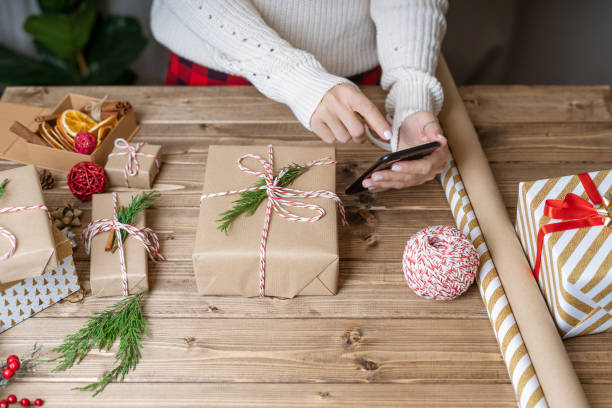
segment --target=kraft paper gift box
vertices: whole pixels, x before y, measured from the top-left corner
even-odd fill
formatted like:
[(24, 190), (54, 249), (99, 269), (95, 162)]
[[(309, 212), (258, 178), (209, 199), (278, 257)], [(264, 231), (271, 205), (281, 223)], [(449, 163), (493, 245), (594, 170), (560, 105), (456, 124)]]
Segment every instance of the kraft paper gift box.
[[(318, 198), (314, 199), (297, 199), (297, 201), (319, 205), (327, 214), (317, 222), (295, 222), (284, 219), (272, 212), (266, 250), (265, 296), (291, 298), (300, 295), (333, 295), (337, 293), (338, 270), (337, 214), (336, 203), (331, 199)], [(254, 297), (259, 295), (259, 251), (266, 207), (266, 199), (261, 203), (254, 214), (250, 216), (240, 215), (230, 226), (227, 234), (218, 230), (219, 214), (231, 208), (240, 195), (231, 195), (205, 199), (201, 206), (193, 255), (193, 263), (199, 293), (207, 295), (235, 295)], [(268, 159), (268, 146), (209, 146), (204, 185), (204, 194), (213, 193), (250, 187), (262, 179), (242, 171), (236, 165), (237, 159), (244, 154), (253, 153)], [(274, 146), (274, 170), (278, 172), (282, 168), (293, 163), (301, 164), (325, 157), (334, 158), (334, 149), (330, 147), (296, 147)], [(310, 191), (323, 189), (335, 192), (335, 164), (312, 167), (297, 178), (291, 188)], [(242, 163), (254, 171), (263, 171), (261, 163), (253, 159), (247, 159)], [(315, 214), (302, 209), (295, 209), (299, 215), (310, 216)]]
[[(106, 164), (104, 168), (110, 186), (115, 186), (146, 189), (150, 189), (160, 169), (160, 154), (161, 146), (147, 143), (143, 143), (136, 153), (136, 159), (138, 162), (138, 172), (134, 175), (127, 175), (127, 186), (126, 183), (126, 164), (128, 159), (127, 150), (116, 145), (109, 156)], [(137, 143), (128, 143), (132, 147), (137, 147)], [(133, 163), (133, 169), (135, 169), (135, 163)]]
[(56, 251), (59, 262), (57, 267), (48, 266), (42, 275), (0, 285), (0, 304), (4, 307), (0, 307), (0, 334), (24, 320), (49, 307), (80, 289), (78, 278), (75, 268), (71, 244), (67, 237), (56, 228), (52, 227)]
[(53, 109), (29, 105), (0, 102), (0, 157), (6, 159), (35, 165), (40, 167), (67, 172), (76, 164), (82, 161), (89, 161), (104, 165), (116, 139), (121, 138), (128, 140), (139, 130), (133, 109), (129, 110), (105, 138), (92, 154), (88, 155), (62, 150), (49, 146), (45, 146), (27, 142), (9, 130), (12, 124), (17, 120), (34, 132), (39, 128), (34, 118), (40, 115), (57, 114), (67, 109), (80, 109), (88, 103), (100, 101), (99, 98), (69, 93)]
[[(8, 259), (0, 260), (0, 284), (41, 275), (48, 266), (57, 267), (56, 253), (51, 224), (48, 213), (43, 209), (28, 209), (21, 211), (0, 213), (0, 226), (15, 236), (15, 251)], [(0, 181), (8, 179), (4, 193), (0, 198), (0, 208), (44, 205), (43, 196), (38, 173), (34, 166), (24, 166), (0, 172)], [(0, 236), (0, 254), (6, 254), (11, 248), (10, 241), (4, 236)]]
[[(553, 229), (555, 223), (572, 223), (560, 225), (605, 224), (594, 225), (543, 234), (541, 262), (537, 278), (540, 287), (560, 331), (564, 338), (608, 331), (612, 326), (612, 227), (605, 225), (610, 219), (611, 213), (606, 209), (605, 198), (610, 192), (612, 184), (612, 169), (588, 173), (589, 177), (604, 203), (596, 205), (586, 193), (584, 182), (576, 175), (520, 183), (516, 227), (518, 235), (532, 267), (535, 268), (537, 260), (538, 232), (543, 225)], [(546, 207), (550, 208), (554, 203), (546, 200), (566, 200), (569, 192), (584, 198), (581, 220), (576, 221), (575, 217), (564, 219), (552, 219), (545, 216)], [(563, 209), (569, 205), (556, 202)]]
[[(103, 232), (92, 237), (90, 259), (90, 279), (92, 295), (97, 297), (116, 296), (121, 296), (123, 292), (119, 249), (113, 252), (104, 250), (109, 232)], [(148, 261), (146, 249), (135, 239), (129, 236), (123, 242), (127, 272), (129, 294), (134, 294), (148, 289), (147, 273)], [(113, 219), (113, 201), (112, 194), (95, 194), (92, 199), (92, 220), (105, 219)], [(123, 192), (118, 194), (118, 206), (129, 206), (133, 196), (138, 195), (138, 192)], [(145, 211), (141, 211), (134, 226), (141, 228), (146, 224)]]

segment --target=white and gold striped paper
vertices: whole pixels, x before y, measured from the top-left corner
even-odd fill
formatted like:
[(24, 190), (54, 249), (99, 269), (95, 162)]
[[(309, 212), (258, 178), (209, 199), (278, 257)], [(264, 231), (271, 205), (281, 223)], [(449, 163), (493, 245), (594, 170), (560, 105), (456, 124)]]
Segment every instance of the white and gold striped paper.
[[(564, 338), (596, 333), (612, 330), (612, 229), (604, 226), (589, 227), (547, 234), (544, 239), (541, 265), (538, 282), (546, 301), (560, 331)], [(520, 183), (517, 210), (516, 230), (532, 268), (536, 262), (537, 240), (538, 231), (542, 225), (559, 222), (544, 216), (544, 206), (547, 199), (563, 200), (568, 193), (573, 193), (589, 200), (577, 175), (561, 177)], [(612, 186), (612, 169), (589, 173), (600, 194), (604, 197)]]
[(458, 228), (472, 241), (480, 257), (480, 263), (477, 284), (486, 307), (495, 335), (500, 346), (502, 356), (508, 369), (520, 408), (547, 407), (543, 392), (538, 381), (537, 377), (502, 285), (492, 261), (472, 207), (455, 164), (451, 160), (441, 175), (441, 182), (445, 192)]

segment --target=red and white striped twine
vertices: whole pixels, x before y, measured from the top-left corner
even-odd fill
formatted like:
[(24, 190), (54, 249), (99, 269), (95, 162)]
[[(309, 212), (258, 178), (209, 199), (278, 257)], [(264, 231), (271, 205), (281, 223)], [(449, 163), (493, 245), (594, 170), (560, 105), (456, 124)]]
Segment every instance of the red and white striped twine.
[(455, 228), (447, 226), (432, 226), (419, 231), (409, 239), (406, 245), (403, 257), (403, 272), (408, 285), (416, 294), (427, 299), (442, 300), (449, 300), (455, 298), (465, 292), (474, 281), (479, 266), (479, 256), (471, 241)]
[[(7, 229), (0, 227), (0, 234), (8, 239), (11, 247), (7, 252), (0, 256), (0, 261), (8, 259), (13, 256), (16, 250), (17, 242), (15, 235)], [(42, 210), (46, 212), (51, 222), (51, 218), (48, 209), (45, 205), (36, 205), (34, 206), (20, 206), (12, 207), (0, 208), (0, 214), (20, 212), (30, 210)]]
[(159, 162), (156, 155), (139, 152), (139, 150), (146, 144), (143, 142), (136, 143), (133, 147), (126, 140), (122, 138), (115, 139), (114, 146), (117, 148), (126, 150), (121, 152), (113, 152), (109, 154), (107, 158), (114, 156), (126, 155), (127, 157), (126, 164), (124, 170), (125, 187), (129, 187), (129, 182), (128, 178), (138, 175), (140, 165), (137, 156), (141, 156), (153, 158), (158, 169), (159, 169)]
[[(343, 203), (335, 193), (327, 190), (305, 191), (279, 186), (278, 182), (287, 171), (297, 165), (293, 164), (282, 169), (275, 178), (273, 168), (273, 145), (268, 145), (268, 160), (256, 154), (246, 154), (237, 159), (237, 165), (240, 170), (264, 179), (266, 184), (261, 186), (201, 195), (200, 206), (205, 199), (242, 193), (250, 191), (265, 190), (268, 198), (267, 202), (263, 229), (260, 241), (259, 254), (259, 296), (265, 296), (265, 268), (266, 260), (265, 256), (267, 239), (272, 210), (282, 218), (299, 222), (315, 222), (325, 216), (325, 210), (317, 205), (288, 200), (284, 198), (315, 198), (320, 197), (334, 200), (338, 207), (344, 225), (348, 225)], [(307, 168), (322, 165), (329, 165), (337, 163), (329, 157), (324, 157), (299, 166)], [(255, 171), (248, 168), (241, 163), (247, 158), (254, 158), (262, 164), (264, 172)], [(287, 207), (310, 209), (318, 214), (311, 217), (302, 217), (289, 211)]]
[(123, 296), (128, 296), (128, 282), (126, 262), (121, 231), (126, 231), (128, 235), (133, 237), (145, 247), (150, 258), (154, 261), (165, 261), (165, 257), (159, 252), (159, 241), (156, 233), (151, 229), (146, 227), (140, 228), (127, 224), (122, 223), (118, 221), (118, 199), (116, 193), (112, 193), (113, 201), (113, 219), (100, 219), (91, 221), (83, 231), (82, 236), (85, 246), (86, 254), (90, 253), (92, 239), (97, 234), (108, 231), (114, 230), (117, 241), (119, 253), (121, 271)]

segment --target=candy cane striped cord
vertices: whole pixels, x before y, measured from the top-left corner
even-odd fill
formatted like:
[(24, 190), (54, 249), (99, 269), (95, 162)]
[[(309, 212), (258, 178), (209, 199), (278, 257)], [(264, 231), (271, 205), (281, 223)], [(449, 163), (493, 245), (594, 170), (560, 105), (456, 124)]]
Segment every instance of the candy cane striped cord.
[(128, 280), (124, 249), (121, 231), (126, 231), (128, 235), (133, 237), (145, 247), (150, 258), (154, 261), (165, 261), (165, 257), (159, 252), (159, 241), (156, 233), (151, 229), (146, 227), (140, 228), (127, 224), (122, 223), (118, 221), (118, 199), (116, 193), (112, 193), (113, 201), (113, 219), (103, 219), (93, 220), (83, 231), (82, 236), (85, 246), (86, 253), (89, 254), (93, 237), (98, 234), (107, 231), (114, 230), (117, 241), (119, 253), (121, 271), (123, 296), (128, 296), (129, 292), (128, 287)]
[(112, 152), (107, 157), (127, 155), (127, 159), (124, 171), (125, 186), (129, 188), (129, 182), (128, 178), (135, 176), (138, 174), (140, 166), (137, 156), (141, 156), (153, 158), (158, 169), (160, 168), (157, 156), (151, 154), (139, 152), (139, 150), (146, 144), (142, 142), (137, 143), (133, 146), (129, 144), (126, 140), (122, 138), (115, 139), (114, 146), (117, 148), (126, 150), (121, 152)]
[[(16, 250), (17, 242), (15, 235), (8, 230), (4, 228), (0, 227), (0, 235), (1, 235), (8, 239), (11, 247), (7, 252), (0, 256), (0, 261), (8, 259), (13, 256)], [(12, 213), (30, 210), (42, 210), (46, 212), (49, 218), (50, 222), (51, 220), (48, 209), (45, 205), (38, 205), (34, 206), (22, 206), (12, 207), (0, 208), (0, 214), (8, 213)]]
[[(265, 190), (268, 198), (259, 249), (259, 296), (265, 296), (265, 283), (266, 247), (270, 221), (273, 211), (282, 218), (298, 222), (316, 222), (326, 215), (325, 210), (317, 205), (288, 200), (284, 198), (316, 198), (320, 197), (334, 200), (338, 207), (344, 225), (348, 225), (343, 204), (339, 197), (334, 193), (327, 190), (305, 191), (279, 186), (278, 183), (284, 174), (295, 165), (288, 166), (282, 169), (277, 176), (274, 176), (273, 165), (273, 146), (268, 145), (268, 160), (256, 154), (246, 154), (237, 159), (237, 165), (240, 170), (264, 179), (266, 184), (262, 186), (253, 187), (236, 190), (230, 190), (222, 192), (201, 195), (200, 205), (207, 199), (217, 197), (244, 193), (250, 191)], [(331, 165), (337, 162), (327, 157), (306, 163), (300, 166), (307, 168), (322, 165)], [(265, 171), (259, 172), (246, 167), (242, 162), (248, 158), (252, 158), (260, 162)], [(303, 217), (290, 212), (291, 208), (303, 208), (317, 212), (313, 217)]]

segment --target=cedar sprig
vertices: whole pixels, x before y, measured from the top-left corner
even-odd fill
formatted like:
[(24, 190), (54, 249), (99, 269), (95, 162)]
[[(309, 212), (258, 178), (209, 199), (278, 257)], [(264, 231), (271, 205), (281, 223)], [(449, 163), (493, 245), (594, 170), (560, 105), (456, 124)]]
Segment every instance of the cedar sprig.
[[(221, 223), (217, 228), (227, 234), (231, 224), (237, 217), (243, 213), (247, 216), (253, 215), (262, 201), (267, 197), (266, 190), (256, 190), (254, 191), (248, 191), (241, 193), (239, 198), (233, 202), (234, 204), (233, 208), (220, 214), (221, 218), (216, 221)], [(307, 168), (294, 163), (288, 167), (286, 171), (280, 179), (278, 185), (282, 187), (286, 187), (290, 185), (303, 173), (307, 170)], [(259, 187), (265, 185), (265, 180), (262, 179), (253, 185), (253, 187)]]
[(4, 194), (5, 190), (5, 187), (9, 181), (10, 180), (6, 178), (0, 182), (0, 197)]
[[(117, 217), (119, 222), (125, 224), (134, 225), (140, 213), (153, 205), (156, 199), (160, 197), (160, 193), (153, 191), (148, 192), (144, 192), (138, 195), (132, 197), (131, 203), (127, 206), (121, 206)], [(110, 248), (107, 250), (114, 250), (117, 246), (115, 234), (115, 230), (111, 230), (107, 247)], [(127, 231), (121, 230), (121, 236), (123, 242), (127, 239)]]
[(142, 340), (145, 335), (150, 336), (149, 323), (142, 311), (142, 301), (147, 292), (141, 292), (121, 300), (102, 313), (96, 313), (88, 322), (86, 326), (80, 329), (75, 333), (65, 336), (64, 343), (52, 350), (61, 354), (55, 358), (46, 362), (60, 361), (53, 371), (64, 371), (81, 362), (91, 350), (95, 348), (101, 351), (109, 351), (118, 338), (119, 340), (118, 350), (115, 356), (116, 366), (99, 381), (76, 389), (86, 391), (94, 391), (93, 396), (100, 394), (110, 382), (117, 381), (122, 382), (127, 374), (136, 367), (141, 358)]

